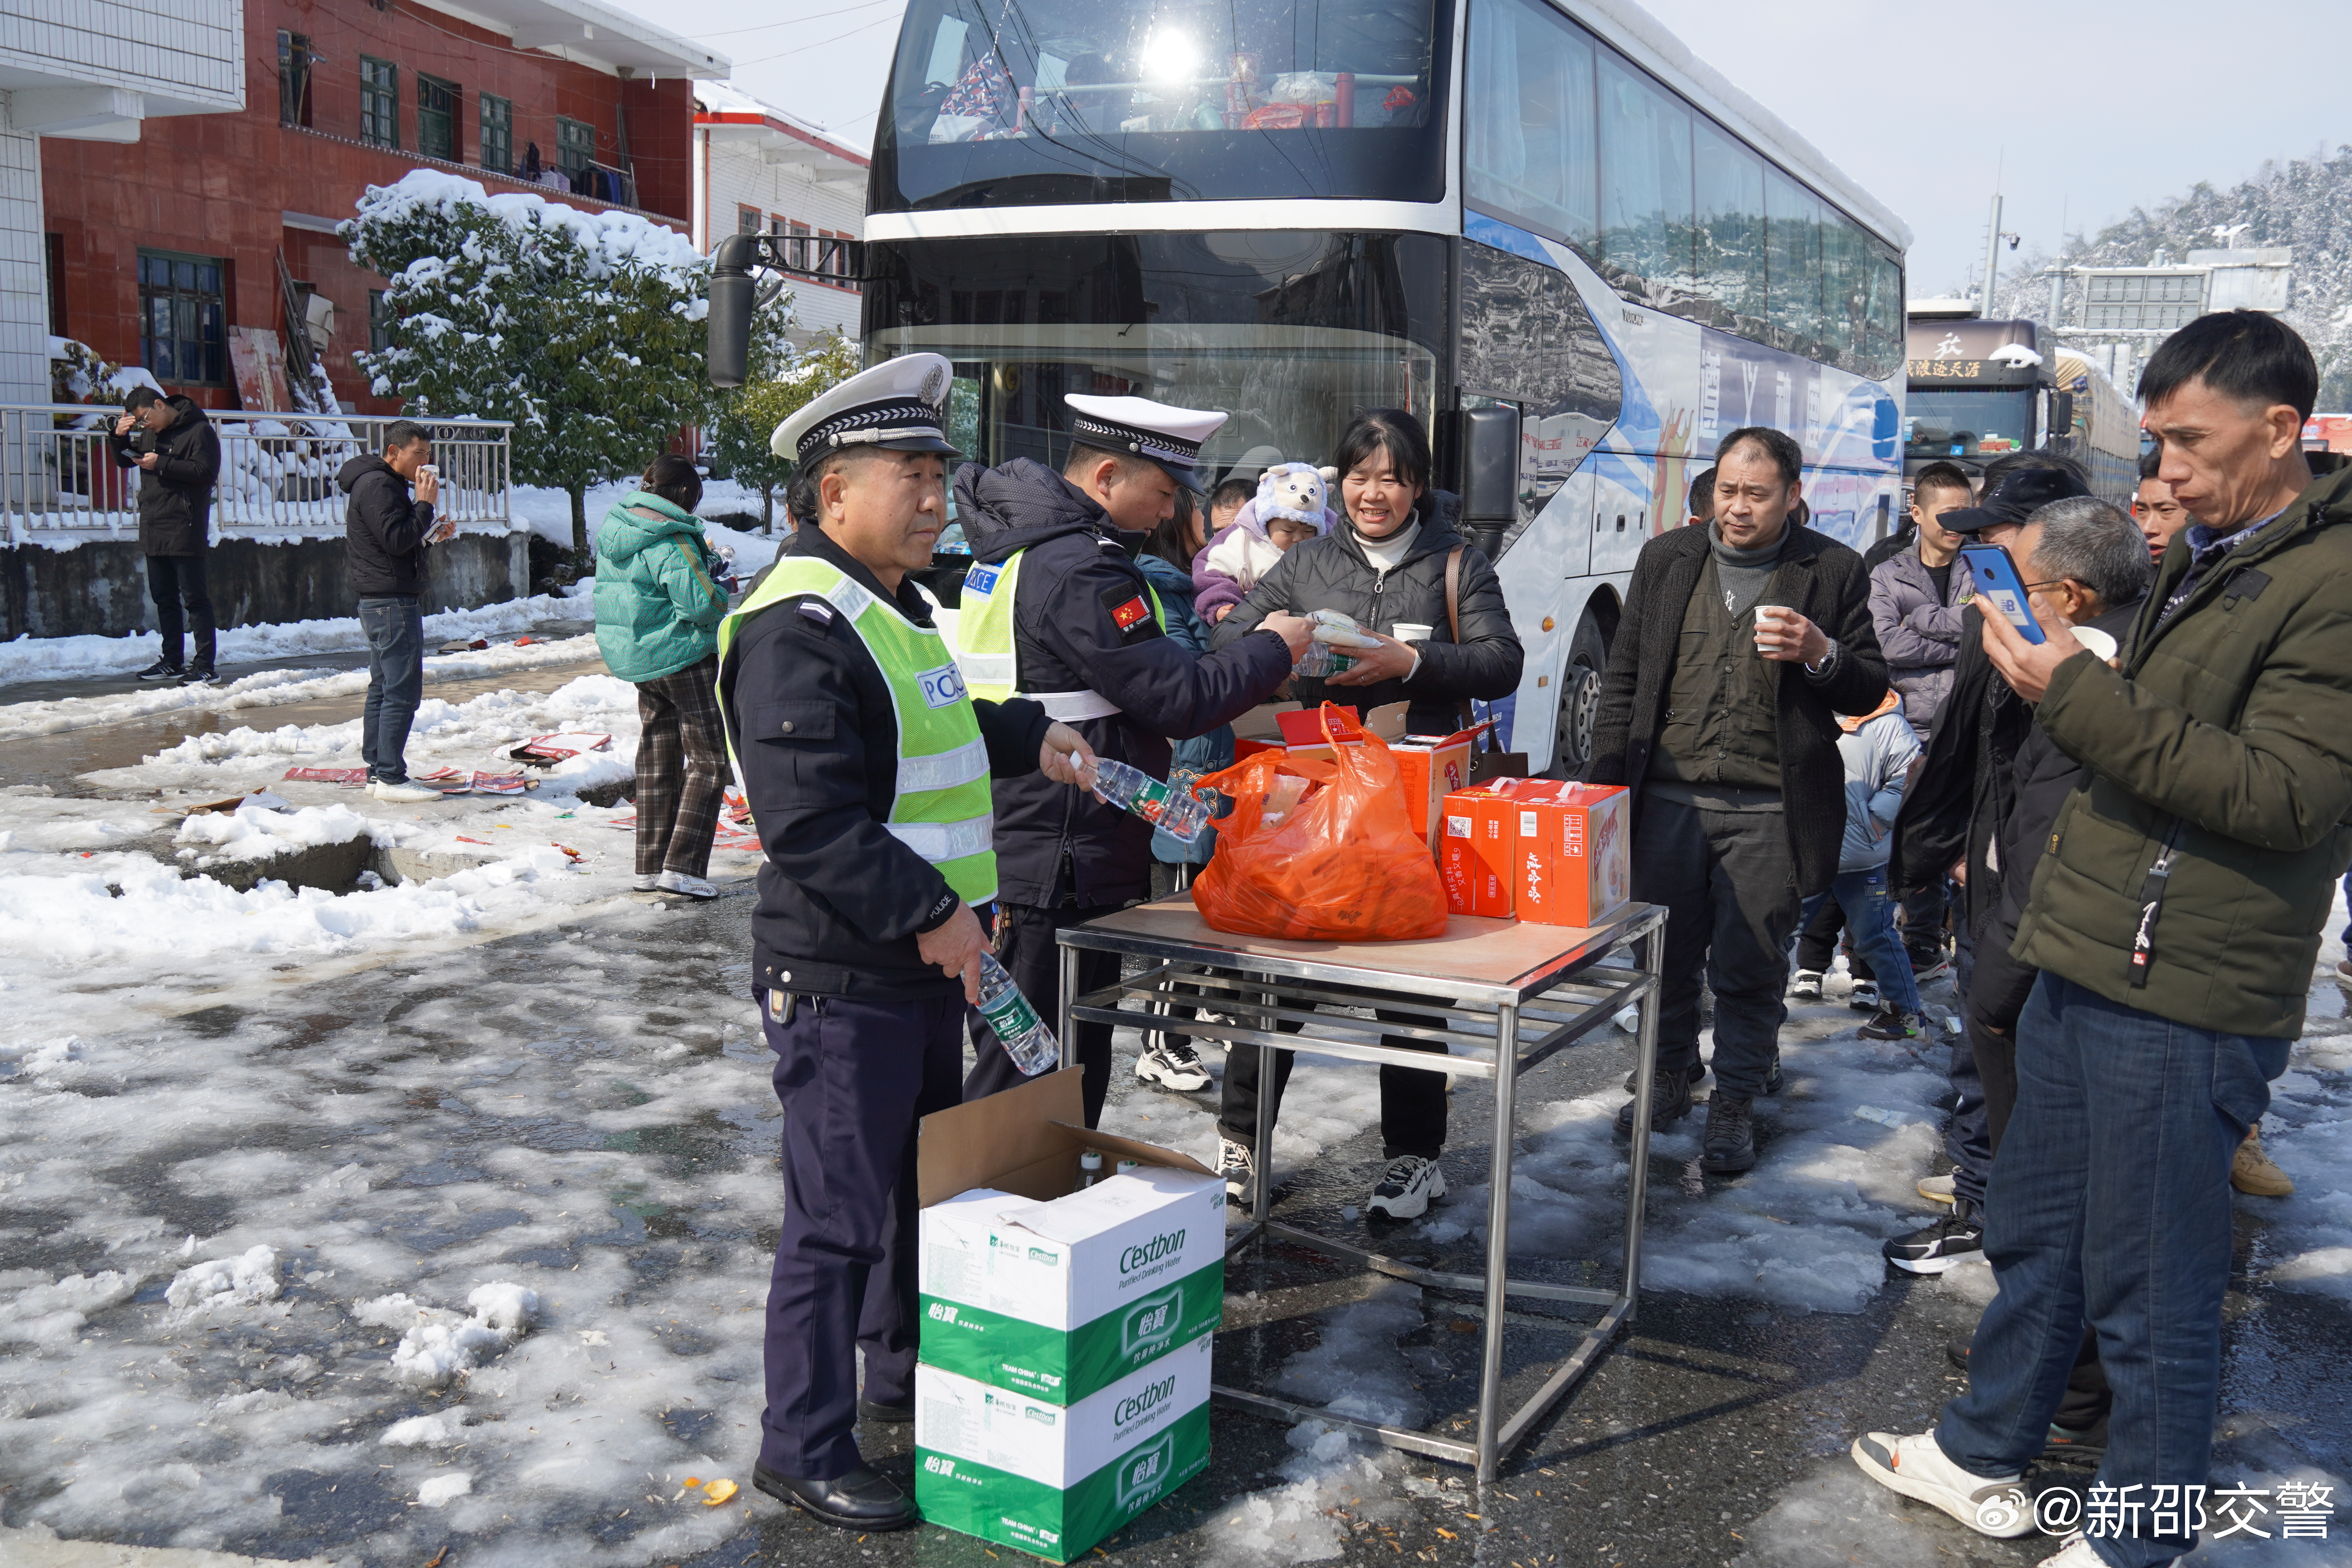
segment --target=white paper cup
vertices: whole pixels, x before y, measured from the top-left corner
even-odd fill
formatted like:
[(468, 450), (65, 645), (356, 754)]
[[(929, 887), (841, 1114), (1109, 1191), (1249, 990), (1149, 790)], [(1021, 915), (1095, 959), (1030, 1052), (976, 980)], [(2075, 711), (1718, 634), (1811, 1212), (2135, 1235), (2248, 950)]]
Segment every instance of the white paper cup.
[(1398, 641), (1410, 643), (1428, 640), (1433, 633), (1433, 628), (1431, 625), (1412, 623), (1394, 623), (1391, 635)]
[(2114, 658), (2118, 651), (2118, 644), (2112, 636), (2098, 628), (2087, 626), (2074, 626), (2069, 628), (2075, 640), (2103, 661)]

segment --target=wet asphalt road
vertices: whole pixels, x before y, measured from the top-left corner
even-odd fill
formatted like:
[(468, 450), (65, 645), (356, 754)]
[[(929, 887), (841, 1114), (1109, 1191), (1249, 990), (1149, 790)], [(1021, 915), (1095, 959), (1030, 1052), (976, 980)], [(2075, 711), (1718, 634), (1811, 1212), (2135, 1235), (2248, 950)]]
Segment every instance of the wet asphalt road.
[[(1409, 1456), (1393, 1460), (1387, 1494), (1337, 1517), (1346, 1563), (1797, 1565), (1929, 1562), (1952, 1567), (2038, 1563), (2054, 1549), (2049, 1541), (1990, 1542), (1857, 1482), (1843, 1452), (1858, 1430), (1921, 1430), (1959, 1384), (1943, 1348), (1976, 1314), (1948, 1291), (1896, 1277), (1855, 1316), (1808, 1313), (1664, 1291), (1646, 1292), (1633, 1329), (1482, 1491), (1461, 1468)], [(203, 1009), (163, 1025), (164, 1037), (274, 1028), (296, 1066), (423, 1054), (446, 1077), (505, 1035), (561, 1021), (581, 1050), (625, 1050), (649, 1036), (715, 1043), (744, 1067), (742, 1113), (705, 1118), (641, 1142), (668, 1178), (698, 1182), (773, 1173), (775, 1159), (763, 1049), (743, 1030), (748, 891), (739, 889), (712, 905), (676, 907), (660, 921), (586, 919), (576, 924)], [(2352, 1312), (2341, 1300), (2253, 1289), (2242, 1273), (2263, 1247), (2263, 1221), (2242, 1205), (2222, 1405), (2225, 1416), (2222, 1456), (2352, 1472), (2352, 1402), (2336, 1373), (2352, 1343)], [(1282, 1467), (1297, 1457), (1281, 1423), (1221, 1405), (1214, 1412), (1212, 1468), (1104, 1545), (1100, 1557), (1134, 1565), (1234, 1560), (1202, 1526), (1239, 1496), (1283, 1485)], [(978, 1568), (1018, 1555), (934, 1529), (859, 1539), (760, 1500), (737, 1534), (679, 1568), (779, 1563)], [(1230, 1291), (1259, 1291), (1265, 1321), (1221, 1337), (1219, 1380), (1253, 1382), (1316, 1339), (1323, 1313), (1360, 1297), (1366, 1285), (1310, 1253), (1282, 1247), (1232, 1268)], [(277, 1557), (314, 1553), (389, 1563), (371, 1544), (399, 1505), (362, 1493), (331, 1494), (288, 1475), (278, 1527), (226, 1547)], [(1435, 1372), (1423, 1386), (1440, 1424), (1467, 1420), (1478, 1325), (1466, 1305), (1430, 1293), (1423, 1329), (1401, 1342)], [(771, 1246), (773, 1229), (670, 1215), (582, 1241), (624, 1254), (642, 1289), (656, 1291), (728, 1224), (736, 1240)], [(1378, 1160), (1378, 1134), (1368, 1131), (1299, 1173), (1279, 1213), (1311, 1223), (1360, 1199), (1362, 1173)], [(1525, 1091), (1532, 1098), (1586, 1092), (1628, 1070), (1631, 1045), (1604, 1031), (1605, 1045), (1564, 1053)], [(490, 976), (527, 1000), (486, 1007), (464, 1032), (404, 1029), (406, 1013)], [(443, 1101), (431, 1114), (435, 1152), (458, 1164), (519, 1133)], [(36, 1242), (11, 1242), (0, 1268), (89, 1268), (100, 1261), (61, 1226)], [(223, 1222), (162, 1176), (123, 1175), (173, 1228), (209, 1233)], [(1457, 1088), (1451, 1165), (1484, 1166), (1485, 1091)], [(1540, 1376), (1531, 1358), (1565, 1348), (1569, 1337), (1532, 1320), (1514, 1335), (1514, 1393)], [(223, 1131), (217, 1148), (253, 1139), (296, 1150), (323, 1135), (293, 1113), (278, 1123)], [(39, 1472), (0, 1473), (0, 1522), (19, 1522), (51, 1486)], [(868, 1458), (907, 1481), (909, 1428), (863, 1432)], [(570, 989), (603, 955), (618, 973), (654, 973), (602, 1000)], [(1788, 1529), (1790, 1504), (1810, 1489), (1825, 1500), (1814, 1528)], [(451, 1533), (443, 1568), (464, 1568), (475, 1542)], [(751, 1382), (730, 1416), (755, 1422), (758, 1391)], [(367, 1093), (364, 1076), (391, 1067), (346, 1072), (338, 1093)], [(1653, 1183), (1688, 1183), (1696, 1174), (1660, 1161)], [(596, 1532), (617, 1548), (635, 1528), (614, 1520)], [(1148, 1094), (1120, 1065), (1114, 1095)], [(709, 1433), (689, 1422), (680, 1439), (708, 1445)]]

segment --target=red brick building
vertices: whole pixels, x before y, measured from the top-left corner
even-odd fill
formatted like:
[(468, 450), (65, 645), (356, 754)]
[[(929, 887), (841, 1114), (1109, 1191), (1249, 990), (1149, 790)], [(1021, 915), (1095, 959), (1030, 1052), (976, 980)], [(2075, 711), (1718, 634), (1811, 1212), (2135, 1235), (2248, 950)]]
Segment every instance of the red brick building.
[[(333, 230), (371, 184), (389, 184), (418, 166), (458, 172), (498, 192), (536, 189), (575, 206), (630, 206), (686, 230), (695, 211), (693, 80), (724, 79), (730, 62), (700, 46), (585, 0), (476, 0), (446, 9), (406, 0), (246, 0), (246, 109), (238, 113), (187, 115), (151, 123), (137, 145), (53, 140), (44, 145), (42, 177), (54, 334), (81, 339), (110, 361), (145, 365), (162, 383), (207, 406), (240, 405), (228, 341), (235, 328), (289, 329), (288, 279), (296, 313), (313, 291), (333, 302), (334, 330), (320, 357), (341, 401), (360, 412), (392, 412), (393, 404), (372, 396), (352, 354), (371, 345), (371, 308), (384, 281), (354, 267)], [(554, 170), (557, 186), (525, 176)]]

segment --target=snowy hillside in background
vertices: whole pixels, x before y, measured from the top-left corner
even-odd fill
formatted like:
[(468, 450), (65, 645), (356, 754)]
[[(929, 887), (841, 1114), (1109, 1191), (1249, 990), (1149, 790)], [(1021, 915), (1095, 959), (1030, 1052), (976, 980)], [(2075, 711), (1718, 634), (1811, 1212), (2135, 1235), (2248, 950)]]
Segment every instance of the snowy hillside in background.
[[(2352, 146), (2282, 163), (2267, 163), (2250, 178), (2223, 190), (2200, 181), (2184, 195), (2156, 202), (2089, 238), (2069, 236), (2061, 260), (2069, 265), (2148, 266), (2161, 248), (2171, 264), (2183, 262), (2190, 249), (2292, 247), (2294, 252), (2293, 304), (2283, 318), (2305, 336), (2318, 359), (2322, 378), (2318, 408), (2332, 411), (2352, 408)], [(2047, 320), (2051, 280), (2039, 275), (2053, 259), (2046, 254), (2003, 255), (1994, 293), (1996, 318), (2029, 317)], [(2068, 321), (2079, 321), (2079, 295), (2069, 288)]]

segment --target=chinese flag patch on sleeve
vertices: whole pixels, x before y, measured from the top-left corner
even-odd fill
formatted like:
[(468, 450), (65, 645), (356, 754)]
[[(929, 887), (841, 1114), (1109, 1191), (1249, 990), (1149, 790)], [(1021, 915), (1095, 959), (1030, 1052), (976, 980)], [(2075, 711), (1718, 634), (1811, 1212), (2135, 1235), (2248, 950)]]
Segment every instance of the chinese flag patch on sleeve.
[(1139, 595), (1112, 607), (1111, 613), (1114, 620), (1122, 631), (1129, 629), (1150, 618), (1150, 609)]

